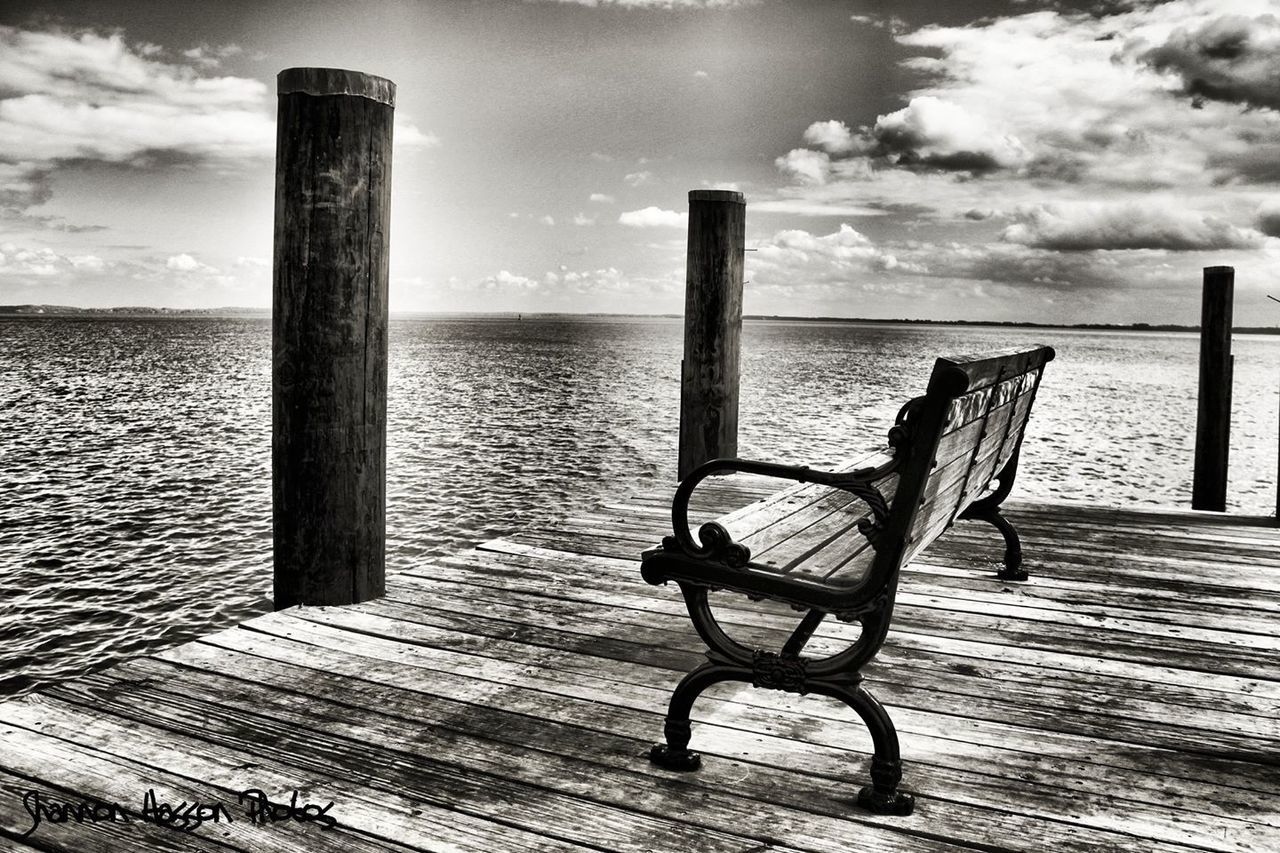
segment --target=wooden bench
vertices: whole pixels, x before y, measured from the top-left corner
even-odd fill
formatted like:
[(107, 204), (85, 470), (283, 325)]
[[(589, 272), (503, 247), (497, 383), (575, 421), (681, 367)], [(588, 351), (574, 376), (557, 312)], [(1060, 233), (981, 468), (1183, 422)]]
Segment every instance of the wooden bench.
[[(860, 790), (858, 803), (877, 814), (910, 814), (915, 798), (898, 790), (902, 772), (896, 729), (880, 702), (862, 686), (861, 668), (877, 653), (888, 633), (900, 570), (958, 519), (983, 519), (995, 525), (1006, 540), (1000, 579), (1025, 580), (1018, 534), (999, 509), (1012, 488), (1025, 429), (1043, 370), (1054, 354), (1050, 346), (937, 359), (925, 394), (904, 404), (888, 437), (888, 447), (852, 468), (833, 472), (735, 459), (714, 460), (693, 471), (678, 487), (672, 505), (673, 534), (642, 555), (642, 575), (650, 584), (678, 583), (695, 628), (708, 647), (707, 660), (688, 674), (675, 689), (664, 724), (665, 742), (652, 747), (650, 760), (673, 770), (695, 770), (701, 757), (689, 748), (691, 707), (702, 690), (721, 681), (746, 681), (757, 687), (830, 696), (849, 704), (869, 728), (874, 747), (869, 784)], [(711, 614), (708, 592), (722, 589), (786, 603), (808, 612), (778, 652), (752, 649), (730, 638)], [(699, 483), (710, 474), (732, 470), (795, 480), (797, 485), (700, 527), (696, 541), (688, 524), (688, 501)], [(840, 653), (821, 658), (801, 657), (803, 648), (826, 615), (860, 623), (859, 638)]]

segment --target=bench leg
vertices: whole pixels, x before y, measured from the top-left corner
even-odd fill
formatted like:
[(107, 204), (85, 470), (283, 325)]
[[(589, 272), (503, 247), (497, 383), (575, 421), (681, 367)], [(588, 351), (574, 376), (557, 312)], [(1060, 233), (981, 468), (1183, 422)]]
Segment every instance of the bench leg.
[(1013, 525), (997, 510), (981, 517), (995, 526), (1001, 533), (1005, 540), (1004, 568), (996, 575), (1001, 579), (1005, 580), (1022, 581), (1028, 579), (1028, 572), (1022, 568), (1022, 553), (1019, 535)]
[(655, 744), (648, 754), (652, 762), (667, 769), (682, 771), (694, 771), (700, 767), (701, 755), (688, 749), (691, 733), (690, 717), (693, 704), (701, 693), (708, 687), (725, 680), (750, 680), (750, 671), (739, 667), (715, 663), (708, 661), (695, 668), (682, 679), (671, 698), (664, 726), (665, 743)]
[(871, 734), (874, 750), (870, 768), (871, 784), (860, 789), (858, 797), (859, 805), (876, 814), (895, 815), (910, 815), (914, 808), (914, 796), (898, 790), (902, 775), (902, 768), (899, 745), (896, 729), (890, 717), (878, 700), (861, 686), (816, 683), (811, 685), (812, 691), (839, 699), (851, 707), (861, 718)]

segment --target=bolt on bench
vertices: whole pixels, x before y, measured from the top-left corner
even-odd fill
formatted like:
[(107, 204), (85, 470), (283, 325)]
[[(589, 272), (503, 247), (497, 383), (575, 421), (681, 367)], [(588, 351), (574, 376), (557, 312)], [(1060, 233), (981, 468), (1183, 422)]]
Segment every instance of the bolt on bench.
[[(642, 575), (649, 584), (678, 583), (695, 629), (708, 647), (707, 660), (684, 677), (673, 693), (664, 727), (665, 743), (652, 747), (650, 760), (673, 770), (696, 770), (701, 756), (689, 749), (691, 708), (701, 691), (721, 681), (746, 681), (757, 687), (830, 696), (849, 704), (868, 727), (874, 746), (869, 785), (860, 789), (858, 804), (878, 814), (911, 814), (915, 798), (898, 790), (902, 772), (896, 728), (878, 700), (862, 686), (861, 668), (875, 655), (887, 637), (900, 570), (959, 519), (982, 519), (994, 525), (1005, 539), (1002, 580), (1025, 580), (1018, 534), (999, 509), (1012, 487), (1024, 432), (1044, 367), (1055, 356), (1052, 347), (1043, 347), (937, 359), (925, 394), (904, 404), (888, 436), (888, 447), (854, 467), (835, 472), (735, 459), (712, 460), (691, 473), (678, 487), (672, 504), (673, 534), (642, 555)], [(778, 652), (748, 648), (729, 637), (711, 612), (708, 593), (717, 589), (743, 593), (753, 599), (779, 601), (808, 612)], [(797, 481), (795, 486), (702, 526), (695, 542), (688, 523), (688, 501), (699, 483), (710, 474), (735, 470)], [(858, 640), (840, 653), (821, 658), (801, 657), (802, 650), (826, 615), (861, 624)]]

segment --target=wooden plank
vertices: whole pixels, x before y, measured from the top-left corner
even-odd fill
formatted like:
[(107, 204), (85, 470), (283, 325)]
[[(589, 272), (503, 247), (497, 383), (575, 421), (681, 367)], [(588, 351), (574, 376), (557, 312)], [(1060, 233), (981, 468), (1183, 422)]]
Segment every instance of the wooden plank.
[[(1001, 657), (1042, 663), (1053, 668), (1071, 671), (1081, 669), (1087, 671), (1113, 674), (1123, 678), (1183, 685), (1189, 688), (1264, 697), (1280, 701), (1280, 684), (1272, 681), (1174, 667), (1160, 659), (1147, 663), (1105, 656), (1106, 646), (1099, 646), (1088, 654), (1078, 654), (1054, 648), (1044, 643), (1035, 648), (1004, 644), (1002, 636), (980, 631), (979, 636), (973, 638), (942, 636), (941, 640), (954, 644), (957, 653), (970, 657), (988, 659)], [(938, 632), (914, 633), (896, 623), (890, 639), (912, 637), (914, 642), (928, 641), (931, 647), (938, 641)], [(728, 595), (724, 601), (729, 608), (741, 608), (745, 606), (743, 599)], [(530, 553), (531, 549), (506, 541), (505, 546), (517, 552)], [(634, 583), (631, 588), (642, 590), (646, 588)], [(555, 552), (535, 551), (540, 555)]]
[[(554, 698), (527, 690), (515, 695), (504, 693), (496, 703), (491, 688), (483, 687), (483, 670), (469, 664), (454, 672), (442, 672), (428, 681), (419, 680), (412, 690), (367, 687), (326, 673), (298, 677), (289, 666), (277, 665), (259, 677), (270, 683), (307, 683), (309, 694), (343, 703), (328, 716), (352, 719), (345, 706), (354, 706), (356, 716), (371, 705), (430, 730), (442, 725), (475, 735), (495, 737), (519, 746), (534, 744), (550, 750), (571, 750), (573, 755), (597, 759), (597, 735), (623, 735), (657, 726), (653, 712), (637, 715), (611, 703), (608, 696), (589, 695), (579, 699)], [(706, 753), (774, 767), (803, 766), (807, 775), (820, 775), (844, 785), (850, 772), (850, 750), (864, 752), (850, 743), (865, 740), (846, 731), (838, 746), (818, 746), (807, 736), (801, 741), (761, 731), (746, 740), (741, 731), (710, 723), (697, 726), (698, 744)], [(944, 784), (948, 799), (991, 798), (990, 777), (965, 765), (990, 768), (990, 760), (1007, 757), (979, 753), (957, 762), (954, 743), (920, 738), (910, 743), (924, 757), (913, 763), (921, 795)], [(1099, 809), (1113, 815), (1088, 825), (1107, 825), (1122, 831), (1138, 822), (1147, 829), (1154, 821), (1157, 837), (1175, 841), (1189, 839), (1189, 831), (1179, 825), (1200, 808), (1178, 815), (1188, 803), (1167, 798), (1155, 809), (1137, 800), (1122, 809)], [(1061, 779), (1060, 768), (1041, 771), (1050, 790), (1034, 804), (1016, 792), (1002, 806), (1034, 809), (1053, 801), (1056, 809), (1082, 806), (1092, 795), (1079, 793)], [(1215, 815), (1212, 838), (1246, 837), (1275, 829), (1263, 821), (1246, 821), (1222, 811), (1218, 804), (1205, 804)], [(254, 672), (254, 666), (228, 664), (211, 652), (199, 660), (184, 655), (181, 662), (217, 674), (223, 671)], [(594, 735), (550, 740), (545, 723), (550, 720), (590, 729)], [(185, 689), (190, 680), (156, 669), (156, 681), (166, 687), (180, 681)], [(475, 710), (451, 710), (461, 697), (479, 704)], [(400, 668), (370, 663), (365, 668), (393, 675)], [(245, 694), (244, 704), (272, 700), (272, 695)], [(395, 743), (404, 740), (390, 723), (387, 734)], [(226, 697), (211, 691), (205, 701), (221, 701)], [(495, 713), (503, 723), (492, 723)]]
[[(482, 588), (475, 593), (482, 600), (506, 599), (532, 611), (542, 609), (554, 614), (556, 620), (574, 619), (568, 625), (581, 624), (598, 634), (603, 623), (623, 623), (622, 633), (665, 626), (661, 619), (681, 620), (683, 608), (679, 602), (632, 594), (622, 591), (584, 590), (575, 582), (550, 590), (538, 575), (547, 575), (546, 569), (531, 574), (532, 582), (522, 580), (520, 566), (501, 564), (493, 582), (502, 586)], [(1162, 673), (1154, 673), (1146, 683), (1133, 684), (1131, 677), (1098, 676), (1066, 670), (1045, 671), (1036, 666), (1035, 676), (1061, 684), (1069, 683), (1095, 697), (1113, 711), (1133, 716), (1133, 709), (1122, 703), (1122, 697), (1140, 700), (1152, 711), (1148, 716), (1154, 721), (1168, 719), (1166, 703), (1185, 704), (1205, 714), (1206, 725), (1222, 724), (1249, 731), (1251, 724), (1232, 715), (1239, 713), (1258, 715), (1275, 731), (1274, 719), (1280, 703), (1249, 694), (1222, 696), (1216, 691), (1194, 691), (1166, 684)], [(790, 632), (797, 619), (792, 612), (776, 617), (753, 608), (731, 606), (719, 609), (721, 625), (732, 631), (755, 629), (754, 634), (775, 642)], [(449, 589), (468, 582), (484, 581), (460, 572), (450, 577), (435, 576), (430, 580), (407, 577), (403, 580), (425, 585), (420, 595), (397, 585), (390, 600), (431, 606), (439, 588)], [(981, 664), (983, 678), (1004, 677), (1026, 680), (1029, 667), (1024, 664), (1009, 664), (997, 659)], [(850, 642), (856, 634), (824, 622), (815, 635), (817, 641), (828, 639)], [(600, 606), (599, 612), (567, 609), (529, 596), (551, 597)], [(883, 662), (910, 652), (910, 647), (894, 643), (877, 658)], [(961, 666), (974, 670), (973, 664), (935, 663), (958, 671)], [(656, 642), (672, 642), (658, 635)], [(475, 563), (466, 567), (474, 575)], [(922, 660), (918, 654), (913, 659), (919, 665)]]
[(945, 367), (953, 366), (963, 370), (968, 377), (970, 391), (993, 384), (998, 379), (1007, 377), (1012, 370), (1020, 373), (1040, 369), (1052, 356), (1052, 349), (1042, 346), (1034, 349), (1010, 348), (981, 353), (954, 356), (937, 359), (934, 372)]
[[(428, 750), (417, 751), (421, 741), (431, 742), (433, 734), (399, 729), (392, 748), (380, 727), (395, 727), (392, 719), (379, 715), (364, 725), (349, 723), (348, 718), (369, 716), (350, 705), (338, 710), (321, 701), (308, 702), (305, 694), (271, 690), (257, 692), (255, 704), (232, 704), (246, 683), (218, 674), (211, 689), (225, 701), (192, 698), (190, 690), (157, 690), (142, 676), (135, 694), (148, 697), (145, 706), (110, 691), (110, 679), (96, 676), (58, 688), (59, 698), (49, 700), (41, 717), (21, 721), (40, 725), (64, 738), (94, 738), (101, 742), (145, 734), (148, 743), (167, 744), (160, 750), (149, 750), (144, 759), (162, 769), (190, 755), (246, 759), (255, 773), (287, 761), (293, 773), (329, 774), (352, 782), (327, 784), (350, 838), (354, 831), (408, 840), (413, 847), (431, 851), (443, 843), (456, 850), (584, 851), (612, 844), (614, 850), (644, 852), (649, 841), (669, 850), (695, 842), (726, 853), (750, 846), (743, 837), (727, 838), (672, 821), (648, 820), (631, 812), (600, 808), (585, 798), (558, 796), (543, 787), (506, 779), (528, 774), (493, 772), (502, 755), (470, 755), (478, 764), (487, 765), (488, 773), (460, 764), (441, 764)], [(381, 808), (361, 813), (357, 789)], [(23, 719), (18, 711), (0, 706), (0, 713)], [(401, 849), (399, 844), (379, 838), (385, 849)], [(189, 688), (192, 679), (171, 676)], [(352, 739), (335, 732), (356, 733)], [(579, 843), (563, 838), (578, 835)]]
[[(232, 820), (208, 824), (191, 833), (137, 819), (129, 824), (104, 822), (67, 825), (68, 834), (75, 839), (66, 849), (78, 850), (80, 837), (100, 836), (106, 849), (131, 849), (140, 841), (152, 849), (226, 849), (219, 844), (205, 843), (215, 838), (235, 850), (256, 851), (266, 848), (287, 853), (352, 850), (361, 853), (410, 850), (395, 839), (402, 832), (412, 832), (410, 824), (386, 808), (390, 801), (366, 810), (363, 821), (357, 813), (358, 786), (318, 783), (315, 777), (263, 763), (250, 753), (221, 762), (199, 743), (189, 743), (179, 734), (147, 739), (134, 730), (113, 728), (108, 735), (99, 726), (95, 712), (68, 708), (47, 696), (36, 694), (0, 704), (0, 735), (5, 745), (5, 770), (29, 780), (24, 789), (51, 790), (70, 796), (118, 803), (139, 813), (147, 790), (154, 789), (158, 800), (176, 805), (182, 802), (225, 803)], [(291, 791), (300, 790), (304, 801), (334, 802), (340, 825), (324, 832), (319, 825), (285, 821), (262, 825), (249, 822), (237, 799), (241, 791), (254, 788), (264, 790), (273, 801), (289, 801)], [(28, 816), (16, 820), (6, 811), (5, 832), (23, 831), (31, 824)], [(372, 824), (392, 832), (375, 840), (364, 835), (365, 824)], [(28, 839), (38, 842), (56, 825), (42, 823)], [(112, 745), (128, 743), (128, 756), (112, 754)], [(154, 764), (149, 759), (164, 753), (170, 761)], [(170, 839), (193, 839), (190, 844), (168, 845)], [(188, 750), (173, 746), (187, 742)]]
[[(484, 655), (487, 644), (497, 638), (574, 653), (567, 665), (588, 673), (601, 664), (586, 659), (592, 656), (643, 663), (680, 672), (690, 670), (699, 660), (697, 653), (677, 651), (678, 638), (663, 646), (653, 645), (661, 630), (632, 628), (626, 633), (630, 639), (572, 631), (572, 622), (557, 628), (486, 618), (473, 613), (429, 612), (388, 602), (375, 606), (382, 617), (369, 613), (352, 614), (330, 609), (320, 612), (310, 608), (299, 614), (311, 622), (379, 634), (403, 642), (416, 642), (425, 637), (437, 645), (445, 642), (440, 635), (463, 630), (458, 625), (470, 625), (474, 635), (455, 637), (449, 647)], [(1190, 747), (1201, 753), (1215, 755), (1258, 755), (1275, 746), (1274, 741), (1228, 731), (1198, 731), (1196, 744), (1187, 744), (1188, 734), (1184, 727), (1155, 724), (1146, 720), (1135, 723), (1124, 718), (1073, 713), (1057, 717), (1040, 703), (1023, 701), (1015, 696), (984, 696), (982, 689), (967, 697), (943, 697), (913, 682), (890, 681), (891, 671), (872, 683), (888, 704), (906, 704), (927, 709), (942, 699), (952, 700), (953, 713), (993, 720), (1029, 720), (1037, 727), (1123, 738), (1153, 745)], [(686, 649), (697, 647), (686, 627), (683, 644)], [(495, 608), (488, 601), (481, 610)]]
[[(357, 776), (374, 790), (402, 790), (415, 798), (443, 798), (460, 812), (480, 812), (498, 823), (532, 830), (548, 837), (569, 836), (606, 849), (642, 852), (696, 848), (736, 853), (783, 835), (792, 849), (820, 852), (844, 850), (844, 838), (854, 831), (881, 850), (922, 852), (937, 849), (879, 817), (854, 814), (829, 783), (804, 785), (805, 775), (755, 768), (737, 786), (777, 790), (793, 804), (788, 808), (763, 810), (755, 800), (731, 790), (744, 765), (720, 766), (715, 784), (658, 770), (643, 757), (647, 741), (596, 732), (587, 740), (585, 731), (552, 723), (542, 717), (509, 713), (493, 705), (473, 705), (417, 694), (408, 702), (397, 692), (380, 688), (376, 708), (325, 699), (307, 692), (287, 693), (246, 680), (186, 672), (138, 689), (146, 704), (114, 699), (104, 703), (91, 693), (80, 698), (100, 711), (92, 723), (106, 732), (137, 726), (158, 736), (190, 730), (196, 720), (206, 749), (222, 747)], [(685, 811), (691, 786), (695, 786), (699, 809)], [(320, 683), (321, 673), (308, 669), (302, 683)], [(804, 799), (788, 786), (809, 787)], [(501, 742), (486, 735), (511, 735)], [(90, 676), (85, 688), (100, 680)]]
[[(1218, 798), (1219, 805), (1247, 795), (1230, 792), (1234, 788), (1256, 791), (1263, 800), (1280, 793), (1280, 772), (1269, 770), (1260, 775), (1234, 762), (1186, 762), (1185, 758), (1169, 751), (976, 721), (948, 718), (932, 712), (898, 708), (893, 711), (903, 737), (929, 743), (927, 764), (939, 761), (976, 772), (1031, 778), (1026, 774), (1048, 774), (1051, 784), (1070, 787), (1079, 784), (1071, 768), (1083, 779), (1095, 779), (1102, 772), (1135, 797), (1159, 804), (1170, 793), (1179, 798)], [(216, 637), (218, 647), (300, 665), (329, 668), (335, 673), (429, 691), (454, 699), (493, 696), (494, 688), (488, 682), (548, 692), (560, 697), (553, 706), (570, 710), (577, 700), (595, 705), (614, 705), (650, 713), (664, 707), (671, 686), (644, 685), (627, 664), (588, 673), (565, 672), (554, 668), (554, 659), (496, 657), (477, 662), (473, 656), (435, 647), (409, 647), (369, 636), (355, 640), (356, 654), (384, 660), (384, 666), (426, 668), (437, 674), (422, 678), (407, 677), (398, 667), (379, 677), (377, 666), (347, 656), (318, 654), (303, 642), (245, 632), (227, 632)], [(849, 727), (858, 725), (837, 704), (756, 691), (714, 691), (698, 702), (696, 718), (760, 735), (773, 735), (843, 748), (858, 748)], [(516, 694), (503, 690), (503, 707), (513, 711), (523, 709)], [(202, 654), (189, 646), (173, 657), (193, 666), (191, 654)], [(327, 634), (322, 627), (307, 638), (324, 642)], [(1256, 809), (1240, 808), (1236, 814), (1254, 813)], [(982, 750), (986, 758), (979, 762), (976, 750)]]

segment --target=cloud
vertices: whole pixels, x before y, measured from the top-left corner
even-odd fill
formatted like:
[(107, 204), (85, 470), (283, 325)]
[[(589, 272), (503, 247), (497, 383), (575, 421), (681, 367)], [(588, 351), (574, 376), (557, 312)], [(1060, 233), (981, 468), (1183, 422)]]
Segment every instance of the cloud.
[(1280, 19), (1274, 13), (1252, 17), (1236, 14), (1215, 17), (1192, 29), (1179, 27), (1160, 45), (1142, 53), (1139, 59), (1157, 70), (1171, 72), (1179, 79), (1181, 91), (1201, 102), (1206, 99), (1280, 110)]
[(830, 158), (825, 152), (802, 149), (794, 149), (775, 160), (776, 167), (786, 175), (804, 184), (819, 185), (825, 183), (830, 166)]
[(704, 79), (708, 78), (710, 76), (709, 73), (704, 70), (696, 70), (693, 75), (695, 78)]
[(601, 193), (592, 193), (589, 198), (589, 201), (596, 203), (608, 204), (612, 204), (615, 200), (614, 196)]
[(927, 267), (918, 263), (904, 263), (892, 253), (878, 246), (868, 237), (847, 224), (841, 224), (836, 232), (824, 236), (797, 229), (780, 231), (758, 245), (757, 250), (749, 260), (752, 281), (762, 285), (771, 285), (789, 282), (858, 282), (868, 273), (880, 273), (891, 270), (902, 272), (924, 273)]
[(68, 257), (60, 255), (47, 247), (31, 248), (18, 246), (11, 243), (0, 245), (0, 276), (16, 276), (46, 278), (54, 276), (66, 269), (74, 266)]
[(121, 34), (35, 32), (0, 26), (0, 151), (4, 163), (46, 164), (59, 160), (96, 160), (115, 163), (150, 161), (161, 151), (193, 160), (216, 158), (230, 161), (244, 156), (270, 156), (274, 146), (274, 125), (266, 108), (268, 89), (258, 80), (233, 77), (204, 77), (188, 66), (167, 63), (143, 55), (126, 44)]
[(887, 210), (848, 203), (830, 202), (817, 199), (793, 198), (782, 198), (751, 203), (750, 212), (779, 213), (800, 216), (886, 216)]
[(1263, 234), (1273, 237), (1280, 237), (1280, 198), (1272, 198), (1264, 201), (1259, 207), (1255, 216), (1255, 227)]
[[(53, 175), (66, 163), (105, 163), (144, 167), (165, 163), (214, 164), (224, 168), (249, 159), (269, 160), (274, 148), (274, 126), (268, 107), (267, 89), (260, 81), (229, 76), (205, 77), (189, 64), (168, 63), (156, 58), (160, 51), (149, 45), (128, 46), (120, 33), (30, 31), (0, 25), (0, 205), (19, 211), (49, 201)], [(69, 230), (85, 227), (32, 220), (28, 225)], [(207, 67), (209, 57), (201, 49), (186, 61)], [(228, 47), (218, 49), (224, 56), (234, 52)]]
[(544, 215), (539, 217), (537, 221), (541, 224), (547, 226), (555, 226), (555, 219), (550, 215)]
[(573, 217), (572, 221), (575, 226), (591, 226), (595, 224), (596, 220), (594, 217), (587, 217), (584, 213), (580, 212)]
[[(808, 125), (797, 148), (776, 158), (775, 164), (789, 185), (777, 191), (789, 206), (807, 209), (858, 207), (887, 209), (906, 228), (960, 228), (980, 237), (979, 224), (996, 225), (997, 213), (1044, 204), (1066, 205), (1103, 198), (1122, 204), (1166, 203), (1181, 209), (1212, 211), (1221, 219), (1129, 236), (1135, 244), (1257, 246), (1247, 226), (1260, 200), (1254, 187), (1280, 184), (1280, 111), (1263, 107), (1280, 89), (1266, 84), (1280, 78), (1280, 29), (1273, 0), (1170, 0), (1110, 4), (1076, 12), (1072, 4), (1024, 5), (1025, 13), (976, 20), (963, 26), (932, 25), (892, 34), (905, 56), (900, 66), (917, 84), (900, 105), (859, 126), (845, 118), (824, 116)], [(1229, 101), (1200, 97), (1194, 110), (1183, 95), (1187, 79)], [(1025, 221), (1027, 239), (1055, 242)]]
[[(207, 44), (202, 44), (194, 48), (182, 52), (183, 56), (202, 67), (211, 69), (220, 66), (223, 59), (243, 53), (243, 49), (239, 45), (229, 44), (218, 46), (211, 46)], [(143, 55), (154, 55), (160, 53), (163, 49), (157, 45), (147, 45), (138, 50)]]
[[(0, 206), (23, 209), (49, 201), (53, 174), (68, 165), (111, 164), (146, 169), (178, 164), (226, 169), (252, 162), (270, 162), (275, 150), (274, 104), (267, 86), (255, 79), (207, 73), (225, 58), (241, 52), (237, 45), (199, 46), (165, 59), (169, 54), (158, 45), (128, 43), (122, 32), (30, 30), (0, 25)], [(397, 124), (394, 138), (398, 147), (431, 146), (439, 140), (402, 119)]]
[(1262, 235), (1251, 229), (1241, 229), (1217, 217), (1138, 204), (1078, 203), (1071, 205), (1041, 205), (1020, 209), (1015, 215), (1016, 222), (1004, 230), (1002, 240), (1031, 247), (1063, 251), (1155, 249), (1173, 251), (1187, 251), (1258, 248), (1262, 242)]
[(216, 274), (218, 270), (199, 261), (190, 254), (183, 253), (168, 258), (165, 265), (168, 270), (184, 273)]
[(725, 10), (758, 5), (762, 0), (525, 0), (529, 2), (558, 3), (564, 5), (575, 5), (593, 8), (600, 7), (614, 7), (632, 9), (652, 9), (661, 10), (684, 9)]
[(394, 118), (394, 124), (392, 137), (395, 150), (405, 148), (431, 148), (440, 146), (441, 141), (436, 134), (422, 131), (415, 125), (397, 114)]
[(625, 212), (620, 215), (618, 221), (622, 225), (639, 228), (664, 227), (686, 228), (688, 224), (688, 212), (678, 212), (670, 210), (661, 209), (655, 206), (650, 206), (643, 209)]
[(538, 288), (538, 281), (530, 278), (512, 273), (506, 270), (501, 270), (495, 275), (481, 279), (480, 286), (486, 290), (495, 291), (529, 291)]
[(982, 117), (946, 100), (931, 96), (921, 96), (912, 99), (904, 109), (878, 117), (870, 133), (873, 156), (883, 157), (899, 167), (983, 173), (1001, 169), (1016, 169), (1030, 159), (1027, 150), (1016, 137), (994, 130)]
[(856, 144), (851, 130), (844, 122), (833, 120), (813, 122), (805, 131), (802, 138), (806, 144), (816, 146), (831, 154), (847, 153), (854, 150)]
[(850, 16), (851, 21), (891, 32), (895, 34), (905, 31), (908, 27), (904, 20), (896, 16), (882, 17), (870, 15), (855, 15)]
[(640, 172), (626, 174), (623, 179), (625, 183), (633, 188), (654, 183), (654, 176), (652, 172), (648, 171), (642, 171)]

